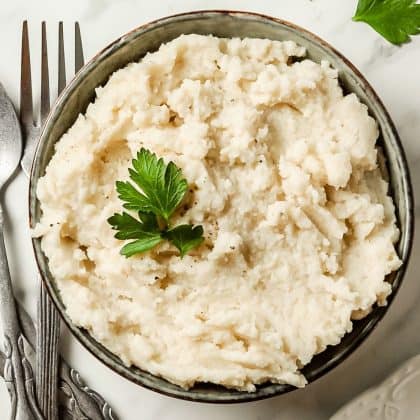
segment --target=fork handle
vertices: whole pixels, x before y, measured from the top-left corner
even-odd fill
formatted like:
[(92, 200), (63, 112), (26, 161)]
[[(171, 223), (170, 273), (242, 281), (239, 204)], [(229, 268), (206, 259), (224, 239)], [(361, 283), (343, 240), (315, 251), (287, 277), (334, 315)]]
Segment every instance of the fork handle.
[(36, 384), (38, 404), (46, 420), (58, 420), (58, 393), (57, 389), (58, 383), (58, 365), (60, 326), (60, 319), (57, 311), (49, 296), (41, 279), (41, 284), (37, 310), (38, 313), (37, 320)]
[(12, 420), (37, 420), (43, 419), (38, 409), (34, 393), (32, 369), (28, 360), (25, 354), (24, 340), (21, 332), (16, 310), (6, 252), (4, 241), (3, 220), (2, 212), (0, 206), (0, 319), (2, 323), (4, 338), (5, 359), (4, 376), (5, 382), (11, 398), (12, 412)]
[(61, 376), (59, 390), (65, 395), (68, 402), (67, 411), (72, 414), (73, 418), (83, 420), (91, 419), (98, 420), (117, 420), (117, 418), (109, 404), (104, 400), (102, 396), (87, 386), (82, 379), (79, 373), (68, 365), (62, 362), (60, 368)]
[[(63, 396), (62, 402), (66, 408), (66, 412), (74, 419), (82, 420), (87, 418), (93, 420), (118, 420), (117, 416), (109, 405), (102, 396), (87, 386), (82, 379), (77, 371), (74, 369), (61, 357), (59, 360), (59, 377), (58, 393), (59, 399)], [(31, 318), (23, 306), (17, 304), (19, 319), (23, 334), (27, 340), (31, 348), (34, 349), (36, 340), (36, 333), (34, 324)], [(64, 417), (63, 411), (60, 414), (60, 420)]]

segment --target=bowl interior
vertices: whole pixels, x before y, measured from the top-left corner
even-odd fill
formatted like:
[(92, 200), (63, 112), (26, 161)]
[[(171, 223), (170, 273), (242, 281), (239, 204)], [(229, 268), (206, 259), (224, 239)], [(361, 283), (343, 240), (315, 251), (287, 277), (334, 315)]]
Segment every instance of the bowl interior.
[[(54, 151), (54, 145), (94, 98), (95, 88), (105, 83), (113, 72), (131, 62), (138, 60), (148, 52), (157, 50), (160, 45), (173, 39), (180, 35), (189, 33), (210, 34), (220, 37), (256, 37), (277, 40), (293, 40), (307, 48), (308, 57), (317, 62), (326, 59), (338, 70), (341, 84), (345, 92), (354, 92), (368, 107), (370, 113), (379, 124), (381, 135), (379, 142), (385, 154), (390, 181), (390, 191), (394, 199), (401, 236), (397, 245), (397, 250), (403, 264), (399, 271), (392, 273), (387, 280), (392, 283), (393, 292), (388, 301), (392, 300), (401, 282), (409, 255), (413, 233), (413, 206), (412, 193), (406, 161), (397, 133), (386, 111), (371, 87), (354, 67), (330, 46), (312, 34), (291, 24), (260, 15), (238, 12), (225, 12), (211, 11), (178, 15), (156, 21), (134, 30), (107, 47), (85, 66), (70, 83), (56, 103), (46, 123), (37, 151), (31, 175), (30, 196), (30, 218), (32, 227), (40, 219), (40, 209), (35, 192), (38, 179), (45, 173), (45, 169)], [(240, 392), (212, 385), (198, 385), (188, 391), (139, 369), (125, 366), (120, 359), (97, 342), (85, 331), (74, 326), (66, 313), (48, 266), (47, 260), (41, 251), (39, 239), (34, 239), (33, 243), (37, 262), (50, 295), (73, 334), (98, 358), (121, 375), (146, 387), (175, 397), (198, 401), (215, 402), (235, 402), (255, 400), (287, 392), (295, 388), (287, 385), (269, 383), (258, 386), (256, 391), (251, 393)], [(386, 311), (388, 307), (375, 307), (367, 317), (354, 323), (353, 331), (345, 335), (338, 345), (329, 347), (317, 356), (302, 370), (309, 382), (323, 375), (347, 357), (368, 335)]]

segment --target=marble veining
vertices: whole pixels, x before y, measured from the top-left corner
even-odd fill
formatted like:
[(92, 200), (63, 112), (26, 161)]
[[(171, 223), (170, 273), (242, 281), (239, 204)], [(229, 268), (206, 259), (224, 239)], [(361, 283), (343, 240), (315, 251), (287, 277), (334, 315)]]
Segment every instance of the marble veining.
[[(21, 21), (29, 18), (34, 71), (33, 80), (39, 80), (40, 22), (45, 19), (48, 25), (52, 86), (55, 86), (56, 62), (56, 22), (64, 19), (66, 39), (72, 40), (72, 22), (77, 19), (81, 23), (85, 55), (88, 59), (118, 36), (143, 23), (169, 14), (200, 9), (224, 9), (247, 10), (268, 14), (291, 21), (312, 31), (329, 42), (351, 60), (363, 73), (385, 103), (399, 131), (408, 156), (416, 197), (420, 192), (420, 119), (418, 115), (420, 111), (420, 35), (412, 43), (401, 47), (391, 46), (365, 24), (350, 21), (358, 1), (316, 0), (241, 0), (163, 0), (152, 2), (141, 0), (39, 0), (35, 2), (17, 0), (1, 3), (0, 10), (0, 50), (4, 58), (0, 67), (0, 79), (14, 102), (18, 105)], [(420, 299), (420, 285), (417, 274), (420, 269), (420, 261), (414, 257), (420, 250), (420, 239), (415, 238), (412, 261), (401, 289), (387, 315), (368, 339), (350, 358), (332, 372), (306, 388), (280, 397), (255, 403), (230, 406), (203, 405), (171, 399), (141, 388), (123, 379), (101, 364), (65, 332), (61, 343), (64, 354), (91, 386), (105, 397), (123, 420), (197, 420), (296, 420), (323, 420), (331, 417), (338, 408), (366, 389), (381, 382), (404, 361), (420, 352), (420, 336), (417, 332), (420, 316), (417, 303)], [(27, 215), (26, 201), (28, 182), (23, 174), (19, 174), (7, 190), (5, 203), (8, 214), (6, 237), (11, 269), (18, 298), (23, 301), (31, 314), (35, 314), (37, 278), (26, 219)], [(4, 382), (0, 382), (0, 418), (8, 418), (9, 402)], [(38, 96), (39, 86), (33, 94)], [(420, 216), (416, 206), (416, 219)]]

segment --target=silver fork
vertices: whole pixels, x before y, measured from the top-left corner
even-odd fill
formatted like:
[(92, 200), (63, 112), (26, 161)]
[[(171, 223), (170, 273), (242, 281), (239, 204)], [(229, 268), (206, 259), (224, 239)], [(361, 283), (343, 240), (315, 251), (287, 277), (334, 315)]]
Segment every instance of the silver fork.
[[(41, 280), (40, 292), (37, 309), (36, 373), (35, 378), (38, 404), (46, 420), (54, 420), (58, 418), (57, 386), (58, 376), (58, 366), (60, 323), (58, 312), (49, 298)], [(41, 78), (41, 86), (40, 109), (38, 121), (34, 121), (33, 114), (32, 89), (29, 46), (28, 27), (26, 20), (23, 25), (22, 38), (21, 87), (20, 118), (25, 137), (25, 147), (21, 165), (25, 173), (29, 175), (36, 147), (42, 127), (48, 115), (50, 107), (49, 74), (48, 65), (48, 55), (46, 33), (46, 23), (42, 22)], [(58, 62), (58, 96), (66, 85), (63, 27), (62, 21), (59, 25)], [(81, 41), (76, 43), (76, 72), (83, 64), (83, 54), (81, 50)], [(81, 35), (77, 24), (76, 37)]]
[[(62, 398), (64, 412), (60, 410), (60, 417), (71, 417), (78, 420), (118, 420), (110, 406), (100, 395), (85, 384), (77, 371), (70, 367), (63, 358), (58, 359), (59, 326), (60, 322), (57, 312), (41, 282), (40, 298), (38, 303), (37, 332), (30, 318), (23, 307), (19, 306), (19, 315), (24, 335), (33, 349), (36, 341), (37, 375), (37, 392), (40, 406), (47, 420), (57, 418), (57, 368), (59, 381), (58, 386)], [(41, 94), (40, 117), (36, 123), (33, 118), (31, 73), (29, 45), (28, 26), (25, 20), (22, 30), (22, 66), (21, 89), (21, 122), (25, 139), (25, 145), (24, 154), (21, 165), (25, 173), (29, 175), (37, 143), (41, 132), (42, 124), (46, 118), (50, 107), (49, 92), (48, 61), (45, 22), (42, 25), (41, 76)], [(60, 21), (58, 35), (58, 95), (66, 85), (63, 25)], [(76, 73), (83, 65), (84, 60), (79, 23), (75, 22), (75, 69)], [(0, 353), (0, 365), (4, 359)]]
[[(118, 420), (110, 406), (100, 395), (85, 384), (77, 371), (70, 367), (63, 358), (59, 359), (57, 365), (59, 332), (59, 319), (55, 308), (49, 298), (42, 283), (38, 305), (37, 330), (36, 333), (32, 321), (23, 307), (19, 307), (19, 312), (21, 324), (24, 334), (32, 348), (36, 341), (37, 359), (37, 391), (41, 407), (47, 420), (55, 418), (57, 411), (57, 367), (59, 372), (59, 380), (58, 387), (63, 398), (64, 412), (60, 411), (60, 418), (65, 416), (80, 420)], [(28, 30), (27, 22), (25, 20), (22, 31), (22, 66), (21, 89), (21, 122), (26, 143), (21, 165), (25, 173), (29, 175), (37, 143), (41, 132), (42, 124), (45, 120), (50, 107), (49, 94), (48, 60), (45, 23), (42, 24), (41, 77), (41, 96), (40, 117), (35, 124), (33, 117), (31, 72)], [(60, 21), (58, 37), (58, 95), (66, 85), (63, 25)], [(75, 22), (75, 69), (76, 73), (83, 65), (83, 51), (79, 24)], [(0, 365), (4, 359), (0, 353)]]
[[(49, 298), (45, 287), (41, 280), (40, 293), (38, 301), (37, 318), (36, 369), (36, 388), (39, 407), (44, 414), (46, 420), (54, 420), (58, 418), (57, 388), (60, 323), (58, 312)], [(47, 117), (50, 107), (49, 75), (48, 64), (48, 55), (46, 33), (46, 23), (42, 22), (41, 78), (40, 111), (38, 121), (34, 122), (33, 115), (32, 90), (30, 61), (28, 28), (26, 20), (23, 25), (22, 38), (22, 60), (20, 116), (26, 140), (24, 154), (21, 165), (25, 173), (29, 175), (36, 147), (42, 127)], [(58, 57), (58, 96), (66, 85), (63, 25), (60, 21), (59, 26)], [(83, 66), (83, 54), (79, 26), (76, 22), (75, 29), (75, 73)]]

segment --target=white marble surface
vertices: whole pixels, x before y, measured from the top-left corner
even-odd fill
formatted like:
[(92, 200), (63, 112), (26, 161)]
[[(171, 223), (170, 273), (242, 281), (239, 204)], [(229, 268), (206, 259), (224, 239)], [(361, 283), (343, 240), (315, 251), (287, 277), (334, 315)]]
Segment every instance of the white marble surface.
[(330, 420), (364, 420), (368, 419), (405, 420), (416, 420), (420, 411), (420, 401), (418, 397), (418, 392), (420, 388), (420, 355), (417, 355), (402, 364), (397, 370), (378, 386), (369, 389), (361, 394), (339, 410)]
[[(265, 13), (294, 22), (318, 34), (347, 56), (365, 75), (380, 95), (396, 123), (409, 158), (416, 195), (420, 191), (420, 36), (412, 43), (400, 48), (389, 45), (366, 25), (352, 22), (351, 17), (356, 6), (356, 0), (224, 0), (162, 0), (156, 1), (134, 0), (41, 0), (36, 1), (16, 0), (0, 2), (0, 79), (17, 105), (20, 55), (20, 28), (23, 19), (29, 19), (33, 52), (39, 52), (40, 20), (46, 20), (49, 26), (50, 53), (54, 52), (56, 41), (56, 21), (65, 20), (67, 38), (72, 40), (71, 24), (78, 19), (82, 27), (86, 59), (90, 57), (112, 40), (134, 27), (165, 15), (197, 9), (239, 9)], [(409, 357), (420, 352), (420, 335), (416, 327), (420, 322), (420, 283), (417, 278), (420, 267), (416, 254), (420, 251), (420, 241), (416, 239), (412, 260), (404, 283), (388, 314), (369, 338), (352, 356), (332, 372), (303, 390), (261, 402), (228, 406), (206, 405), (175, 400), (138, 387), (115, 374), (95, 359), (65, 332), (62, 342), (63, 352), (75, 367), (82, 372), (88, 383), (105, 396), (123, 420), (195, 420), (226, 419), (257, 420), (319, 420), (328, 418), (343, 404), (360, 392), (384, 379), (392, 370)], [(36, 274), (26, 219), (27, 179), (20, 173), (7, 190), (5, 203), (8, 214), (7, 240), (11, 269), (18, 296), (33, 314), (35, 310)], [(8, 419), (9, 405), (4, 384), (0, 381), (0, 419)], [(38, 80), (39, 58), (33, 57), (34, 80)], [(50, 69), (55, 74), (55, 58)]]

